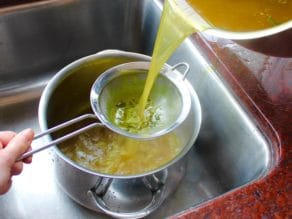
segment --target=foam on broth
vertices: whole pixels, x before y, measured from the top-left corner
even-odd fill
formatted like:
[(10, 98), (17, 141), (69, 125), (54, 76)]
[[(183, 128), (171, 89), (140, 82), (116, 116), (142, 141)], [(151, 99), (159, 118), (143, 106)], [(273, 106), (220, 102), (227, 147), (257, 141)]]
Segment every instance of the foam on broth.
[(122, 136), (113, 132), (106, 128), (101, 127), (97, 127), (70, 139), (68, 141), (64, 142), (59, 145), (60, 150), (68, 157), (75, 162), (86, 168), (102, 173), (116, 175), (132, 175), (144, 173), (158, 168), (174, 159), (181, 151), (183, 147), (175, 133), (171, 133), (155, 139), (146, 141), (140, 141)]

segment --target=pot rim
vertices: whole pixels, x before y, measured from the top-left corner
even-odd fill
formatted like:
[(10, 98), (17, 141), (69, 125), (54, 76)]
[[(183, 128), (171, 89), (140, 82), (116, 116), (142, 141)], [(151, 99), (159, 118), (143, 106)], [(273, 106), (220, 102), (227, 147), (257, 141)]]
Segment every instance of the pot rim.
[[(94, 54), (83, 57), (67, 65), (59, 71), (56, 74), (49, 82), (45, 88), (41, 96), (39, 104), (38, 112), (38, 116), (40, 128), (43, 131), (48, 129), (46, 118), (47, 113), (48, 101), (50, 97), (58, 85), (67, 77), (81, 68), (85, 64), (102, 57), (107, 57), (111, 55), (118, 55), (126, 57), (134, 58), (138, 58), (142, 60), (150, 61), (152, 59), (150, 57), (142, 54), (131, 52), (127, 52), (119, 50), (105, 50)], [(192, 147), (198, 135), (200, 130), (202, 117), (201, 112), (201, 107), (198, 96), (189, 81), (185, 79), (185, 82), (191, 94), (192, 104), (194, 104), (196, 108), (196, 116), (197, 130), (194, 130), (192, 137), (188, 141), (183, 148), (179, 154), (171, 160), (165, 164), (153, 170), (148, 171), (143, 173), (126, 175), (116, 175), (97, 172), (82, 166), (76, 163), (62, 153), (57, 146), (54, 146), (54, 149), (57, 155), (70, 164), (76, 168), (87, 173), (98, 176), (111, 178), (122, 179), (137, 178), (142, 177), (156, 173), (162, 170), (167, 168), (182, 158)], [(51, 140), (51, 136), (45, 136), (46, 140)]]
[(255, 39), (273, 37), (276, 35), (281, 34), (281, 33), (289, 30), (292, 29), (292, 20), (291, 20), (284, 23), (277, 25), (273, 27), (263, 29), (254, 31), (250, 31), (244, 32), (240, 31), (236, 32), (220, 29), (213, 28), (207, 29), (204, 32), (207, 34), (218, 37), (233, 40), (251, 40)]

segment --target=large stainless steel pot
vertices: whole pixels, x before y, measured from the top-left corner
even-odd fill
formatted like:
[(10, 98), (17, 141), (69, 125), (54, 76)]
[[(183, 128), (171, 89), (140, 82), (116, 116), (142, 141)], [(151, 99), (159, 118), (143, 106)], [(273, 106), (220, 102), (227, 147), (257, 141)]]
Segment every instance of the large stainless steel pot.
[(173, 5), (173, 7), (177, 7), (187, 18), (190, 22), (197, 25), (200, 24), (198, 29), (206, 34), (213, 36), (232, 40), (241, 45), (247, 48), (267, 55), (283, 57), (292, 57), (292, 46), (291, 42), (292, 36), (292, 20), (287, 21), (283, 23), (272, 27), (259, 30), (242, 32), (242, 31), (235, 32), (216, 28), (212, 26), (196, 11), (189, 5), (186, 0), (173, 0), (175, 1), (170, 1)]
[[(199, 101), (197, 96), (191, 85), (186, 81), (188, 87), (192, 97), (192, 105), (191, 110), (186, 120), (174, 131), (181, 140), (184, 147), (181, 153), (171, 161), (163, 166), (149, 172), (141, 174), (128, 176), (119, 176), (103, 174), (89, 170), (75, 163), (69, 159), (56, 147), (54, 164), (57, 181), (63, 190), (73, 199), (82, 205), (90, 209), (108, 214), (114, 217), (125, 218), (138, 218), (146, 216), (159, 207), (164, 200), (174, 191), (184, 175), (186, 164), (186, 159), (183, 159), (194, 143), (199, 131), (201, 123), (201, 110)], [(41, 130), (43, 131), (57, 124), (65, 121), (84, 113), (91, 112), (89, 100), (89, 93), (91, 86), (97, 77), (107, 69), (115, 65), (131, 61), (149, 61), (150, 57), (141, 54), (112, 50), (108, 50), (93, 55), (82, 58), (65, 67), (49, 82), (42, 95), (39, 107), (39, 119)]]

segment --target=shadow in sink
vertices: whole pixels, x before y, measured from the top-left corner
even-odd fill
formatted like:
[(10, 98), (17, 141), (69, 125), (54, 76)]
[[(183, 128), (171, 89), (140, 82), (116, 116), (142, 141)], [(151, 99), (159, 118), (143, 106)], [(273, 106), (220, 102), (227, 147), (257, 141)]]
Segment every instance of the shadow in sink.
[[(151, 53), (161, 11), (161, 3), (151, 0), (138, 1), (124, 0), (118, 0), (111, 2), (104, 0), (97, 1), (87, 0), (81, 1), (71, 0), (69, 1), (46, 1), (42, 4), (15, 10), (1, 14), (0, 9), (0, 113), (0, 119), (1, 129), (19, 130), (25, 127), (32, 127), (38, 130), (37, 120), (37, 101), (44, 85), (57, 70), (76, 59), (106, 49), (118, 49), (147, 54)], [(263, 135), (230, 91), (219, 78), (216, 72), (200, 54), (194, 43), (186, 40), (169, 60), (170, 64), (184, 61), (189, 63), (191, 67), (191, 72), (188, 76), (200, 99), (203, 113), (202, 127), (198, 138), (193, 148), (188, 155), (188, 168), (185, 178), (176, 191), (159, 209), (149, 216), (149, 218), (159, 218), (169, 216), (206, 201), (260, 178), (269, 170), (271, 159), (270, 148)], [(55, 180), (49, 164), (36, 159), (32, 165), (16, 180), (11, 191), (7, 194), (0, 197), (0, 217), (4, 218), (8, 215), (18, 218), (24, 215), (22, 209), (26, 209), (25, 217), (34, 218), (49, 218), (53, 215), (70, 218), (86, 217), (91, 218), (96, 217), (96, 213), (83, 208), (72, 210), (74, 206), (65, 198), (54, 183), (46, 188), (46, 199), (40, 202), (44, 183)], [(38, 177), (38, 164), (47, 174), (42, 178)], [(13, 207), (16, 195), (22, 203)], [(29, 186), (25, 190), (21, 189), (25, 181)], [(51, 154), (45, 154), (44, 158), (50, 158)], [(30, 185), (27, 183), (33, 179), (35, 183)], [(67, 102), (63, 101), (65, 110)]]

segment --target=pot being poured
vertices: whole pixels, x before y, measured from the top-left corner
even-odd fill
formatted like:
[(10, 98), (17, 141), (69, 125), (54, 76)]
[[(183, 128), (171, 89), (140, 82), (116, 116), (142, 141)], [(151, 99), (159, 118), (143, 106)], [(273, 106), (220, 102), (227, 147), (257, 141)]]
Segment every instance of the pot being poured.
[[(178, 0), (168, 0), (178, 12), (176, 13), (180, 13), (200, 31), (202, 31), (203, 35), (228, 39), (232, 40), (246, 48), (268, 55), (282, 57), (292, 57), (292, 43), (291, 45), (292, 29), (291, 2), (287, 1), (214, 1), (179, 0)], [(270, 12), (278, 13), (275, 19)], [(264, 24), (263, 19), (266, 19), (266, 23), (271, 25)], [(236, 13), (241, 10), (245, 13)], [(242, 25), (242, 23), (248, 23), (248, 25)], [(262, 7), (257, 8), (257, 4)], [(260, 17), (262, 19), (255, 20)], [(238, 30), (239, 26), (243, 26)]]
[[(152, 212), (159, 207), (164, 200), (174, 191), (183, 177), (186, 166), (185, 156), (192, 146), (198, 134), (201, 123), (201, 110), (199, 101), (195, 92), (189, 82), (185, 80), (186, 85), (191, 95), (191, 109), (185, 121), (173, 131), (179, 139), (182, 145), (182, 150), (171, 160), (165, 164), (154, 169), (136, 174), (120, 175), (103, 173), (91, 170), (80, 165), (65, 156), (58, 147), (54, 147), (55, 153), (55, 161), (54, 163), (57, 181), (64, 191), (73, 199), (82, 205), (90, 209), (108, 214), (114, 217), (125, 218), (139, 218), (144, 217)], [(150, 57), (134, 53), (112, 50), (108, 50), (78, 60), (62, 69), (49, 83), (45, 89), (41, 98), (39, 109), (39, 120), (42, 131), (68, 120), (85, 113), (92, 113), (88, 96), (92, 85), (97, 77), (103, 72), (108, 69), (119, 64), (135, 61), (150, 61)], [(58, 136), (49, 136), (54, 139)]]

